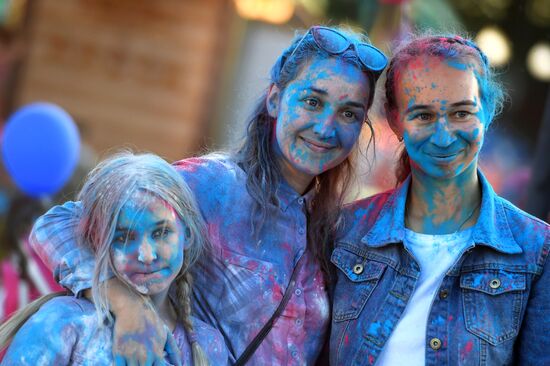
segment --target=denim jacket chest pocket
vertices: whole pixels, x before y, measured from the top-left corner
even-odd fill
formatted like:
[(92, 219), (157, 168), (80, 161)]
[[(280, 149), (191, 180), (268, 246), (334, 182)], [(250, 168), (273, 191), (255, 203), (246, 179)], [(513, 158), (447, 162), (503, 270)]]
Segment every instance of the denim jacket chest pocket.
[(334, 295), (333, 314), (333, 320), (338, 322), (357, 318), (361, 312), (365, 304), (376, 286), (386, 267), (386, 264), (370, 260), (362, 256), (342, 248), (336, 248), (333, 252), (331, 259), (332, 263), (339, 269), (338, 277)]
[(522, 311), (523, 298), (526, 288), (526, 274), (506, 271), (491, 269), (461, 274), (460, 285), (462, 294), (466, 329), (473, 334), (493, 345), (497, 345), (518, 335)]

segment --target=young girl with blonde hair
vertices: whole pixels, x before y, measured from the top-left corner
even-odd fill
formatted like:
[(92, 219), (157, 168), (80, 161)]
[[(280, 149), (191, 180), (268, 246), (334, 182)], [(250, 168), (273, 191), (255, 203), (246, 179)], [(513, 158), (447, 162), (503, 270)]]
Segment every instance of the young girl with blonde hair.
[(78, 197), (82, 211), (75, 235), (79, 246), (91, 248), (96, 258), (92, 287), (93, 303), (83, 297), (77, 298), (59, 293), (41, 298), (19, 312), (0, 328), (0, 348), (4, 348), (11, 339), (11, 344), (1, 365), (104, 365), (119, 364), (119, 360), (113, 360), (112, 345), (113, 320), (107, 300), (108, 282), (100, 280), (113, 274), (130, 290), (145, 298), (144, 305), (154, 308), (175, 337), (165, 348), (165, 360), (171, 364), (220, 365), (227, 363), (227, 352), (222, 338), (218, 331), (192, 316), (190, 302), (192, 279), (189, 270), (207, 246), (204, 223), (191, 192), (181, 177), (171, 165), (155, 155), (122, 153), (105, 160), (92, 171)]

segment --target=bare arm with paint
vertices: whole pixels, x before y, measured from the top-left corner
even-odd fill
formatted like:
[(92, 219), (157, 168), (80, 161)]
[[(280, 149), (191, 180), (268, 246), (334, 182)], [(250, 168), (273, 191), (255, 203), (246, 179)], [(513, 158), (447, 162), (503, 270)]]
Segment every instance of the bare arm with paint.
[[(36, 221), (31, 234), (30, 240), (34, 249), (53, 272), (58, 282), (76, 294), (91, 287), (95, 259), (93, 253), (89, 249), (78, 245), (74, 235), (81, 217), (81, 206), (79, 202), (68, 202), (63, 205), (54, 207)], [(135, 364), (152, 365), (156, 361), (163, 361), (163, 353), (167, 340), (173, 336), (166, 329), (158, 314), (140, 298), (124, 286), (116, 278), (108, 280), (109, 287), (108, 296), (111, 310), (116, 317), (113, 340), (113, 353), (116, 360), (123, 360), (128, 364)]]

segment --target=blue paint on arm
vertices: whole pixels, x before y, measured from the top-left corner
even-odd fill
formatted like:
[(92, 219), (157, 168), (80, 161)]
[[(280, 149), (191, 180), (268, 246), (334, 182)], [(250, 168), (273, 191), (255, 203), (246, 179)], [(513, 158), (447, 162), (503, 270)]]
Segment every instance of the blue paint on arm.
[(74, 316), (74, 309), (65, 306), (61, 298), (56, 298), (43, 305), (38, 312), (33, 315), (19, 330), (11, 343), (3, 360), (2, 366), (15, 365), (27, 365), (31, 366), (42, 365), (53, 365), (60, 366), (72, 364), (72, 357), (73, 350), (78, 338), (78, 326)]

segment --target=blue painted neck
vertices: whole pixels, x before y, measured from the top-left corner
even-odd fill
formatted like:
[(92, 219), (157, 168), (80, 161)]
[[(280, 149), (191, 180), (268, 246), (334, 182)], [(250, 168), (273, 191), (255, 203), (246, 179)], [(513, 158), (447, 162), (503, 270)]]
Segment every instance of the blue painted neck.
[(411, 185), (407, 201), (405, 217), (406, 226), (416, 232), (435, 235), (442, 234), (449, 234), (473, 226), (478, 216), (481, 199), (481, 189), (477, 174), (477, 162), (475, 162), (458, 175), (447, 179), (429, 176), (416, 167), (411, 167), (412, 175)]

